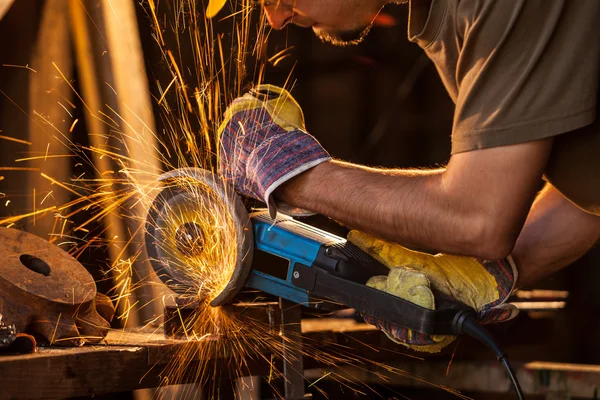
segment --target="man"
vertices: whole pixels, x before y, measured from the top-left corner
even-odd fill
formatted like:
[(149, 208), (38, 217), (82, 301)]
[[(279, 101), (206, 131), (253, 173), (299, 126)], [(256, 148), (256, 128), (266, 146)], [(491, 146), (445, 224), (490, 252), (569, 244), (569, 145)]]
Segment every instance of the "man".
[[(223, 134), (222, 173), (233, 182), (237, 189), (267, 202), (270, 209), (285, 206), (318, 212), (371, 235), (412, 248), (475, 257), (485, 260), (500, 260), (511, 255), (519, 269), (489, 267), (485, 262), (478, 262), (491, 277), (495, 295), (474, 305), (483, 312), (502, 304), (516, 285), (525, 286), (560, 269), (584, 255), (600, 238), (600, 161), (596, 154), (600, 148), (600, 124), (596, 118), (600, 69), (600, 37), (596, 26), (600, 18), (600, 3), (596, 0), (462, 0), (411, 0), (408, 39), (421, 46), (434, 63), (456, 107), (452, 135), (452, 155), (446, 168), (435, 170), (386, 170), (354, 165), (331, 159), (314, 139), (305, 133), (301, 112), (286, 91), (274, 96), (272, 88), (237, 99), (229, 110), (221, 130)], [(264, 2), (263, 7), (270, 25), (278, 30), (290, 23), (310, 28), (325, 41), (341, 45), (359, 42), (367, 33), (372, 22), (389, 0), (285, 0)], [(353, 240), (391, 266), (398, 257), (382, 256), (382, 251), (401, 252), (408, 262), (420, 256), (405, 256), (403, 248), (359, 234)], [(442, 266), (449, 287), (473, 281), (467, 274), (479, 267), (471, 265), (459, 271)], [(428, 272), (429, 260), (419, 263), (434, 287), (438, 280)], [(478, 297), (485, 284), (473, 284), (470, 297)], [(542, 176), (548, 182), (536, 198)], [(507, 272), (509, 284), (501, 284), (499, 276)], [(466, 290), (462, 286), (451, 294), (456, 297)]]

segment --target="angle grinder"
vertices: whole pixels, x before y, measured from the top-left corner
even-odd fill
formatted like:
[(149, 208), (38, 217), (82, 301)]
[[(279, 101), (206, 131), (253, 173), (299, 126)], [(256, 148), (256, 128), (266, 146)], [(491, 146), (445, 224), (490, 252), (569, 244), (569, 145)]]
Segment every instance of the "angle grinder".
[(147, 252), (153, 268), (164, 283), (180, 296), (192, 300), (205, 300), (214, 307), (230, 303), (244, 287), (255, 289), (313, 309), (354, 308), (358, 312), (426, 334), (437, 335), (467, 335), (475, 337), (492, 349), (514, 377), (505, 355), (488, 332), (477, 323), (476, 310), (436, 292), (436, 310), (429, 310), (395, 296), (365, 285), (372, 276), (388, 274), (389, 269), (345, 239), (281, 214), (274, 220), (266, 211), (248, 212), (241, 199), (232, 188), (210, 171), (194, 168), (184, 168), (163, 174), (159, 179), (162, 185), (150, 208), (147, 218), (145, 239)]

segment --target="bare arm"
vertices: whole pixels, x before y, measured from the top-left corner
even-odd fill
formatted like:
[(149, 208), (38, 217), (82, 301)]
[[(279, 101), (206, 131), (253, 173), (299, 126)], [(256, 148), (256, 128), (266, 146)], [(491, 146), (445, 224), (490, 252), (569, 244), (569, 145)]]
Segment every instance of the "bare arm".
[(551, 147), (552, 139), (455, 154), (445, 170), (416, 171), (412, 170), (383, 170), (359, 166), (336, 161), (323, 163), (300, 175), (281, 187), (275, 194), (289, 204), (321, 213), (350, 226), (406, 246), (456, 254), (470, 255), (488, 259), (502, 258), (510, 253), (526, 218)]
[(536, 199), (514, 248), (513, 255), (516, 263), (519, 267), (519, 286), (525, 286), (553, 273), (570, 264), (582, 256), (600, 240), (600, 217), (583, 211), (570, 202), (558, 192), (555, 188), (548, 184)]

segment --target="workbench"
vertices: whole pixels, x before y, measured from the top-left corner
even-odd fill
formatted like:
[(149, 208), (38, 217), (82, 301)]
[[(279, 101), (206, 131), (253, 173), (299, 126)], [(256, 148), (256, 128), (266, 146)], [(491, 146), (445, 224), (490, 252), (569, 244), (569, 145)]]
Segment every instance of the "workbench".
[[(188, 344), (186, 340), (166, 339), (162, 332), (148, 328), (136, 331), (111, 331), (104, 344), (74, 348), (39, 348), (35, 354), (0, 356), (0, 399), (49, 398), (61, 398), (119, 392), (164, 385), (164, 368)], [(463, 354), (472, 354), (476, 357), (463, 357), (458, 354), (448, 369), (449, 357), (435, 357), (424, 360), (408, 353), (400, 346), (394, 344), (371, 326), (348, 319), (323, 318), (302, 320), (303, 341), (317, 343), (324, 347), (351, 346), (353, 353), (365, 361), (356, 365), (339, 365), (334, 368), (324, 367), (313, 360), (304, 360), (304, 374), (306, 381), (316, 386), (335, 376), (344, 378), (361, 385), (386, 383), (398, 387), (432, 387), (428, 382), (471, 393), (487, 392), (508, 393), (510, 385), (501, 365), (490, 357), (480, 357), (484, 352), (477, 344), (464, 339), (460, 347)], [(509, 348), (513, 363), (526, 394), (542, 396), (537, 398), (571, 398), (595, 398), (600, 387), (600, 366), (570, 364), (551, 362), (522, 362), (520, 354), (524, 354), (518, 345)], [(543, 356), (547, 349), (537, 349), (529, 343), (521, 343), (528, 356)], [(401, 369), (405, 374), (390, 371), (390, 367)], [(410, 377), (412, 374), (422, 377), (423, 381)]]

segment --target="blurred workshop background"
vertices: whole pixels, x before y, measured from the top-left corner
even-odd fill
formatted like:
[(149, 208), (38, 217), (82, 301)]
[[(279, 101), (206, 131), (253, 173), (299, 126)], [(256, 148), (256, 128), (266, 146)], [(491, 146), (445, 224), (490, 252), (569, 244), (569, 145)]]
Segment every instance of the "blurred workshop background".
[[(108, 105), (121, 113), (133, 112), (158, 134), (168, 127), (157, 102), (161, 95), (157, 82), (164, 88), (172, 79), (156, 39), (145, 1), (35, 0), (17, 0), (0, 21), (0, 134), (18, 141), (0, 140), (0, 219), (44, 208), (40, 201), (57, 186), (40, 175), (40, 168), (61, 182), (94, 170), (71, 157), (18, 161), (27, 157), (61, 153), (61, 131), (84, 148), (104, 139), (96, 126), (80, 99), (90, 106)], [(392, 167), (440, 167), (448, 160), (453, 106), (432, 64), (418, 47), (407, 40), (408, 7), (394, 6), (385, 9), (365, 42), (358, 46), (339, 48), (321, 43), (310, 30), (294, 27), (269, 32), (268, 45), (248, 57), (246, 85), (250, 85), (257, 63), (287, 48), (288, 56), (276, 63), (266, 61), (265, 81), (280, 85), (293, 83), (292, 92), (303, 108), (308, 129), (334, 157), (368, 165)], [(598, 364), (600, 360), (600, 251), (596, 249), (566, 269), (531, 288), (521, 288), (534, 299), (514, 298), (515, 302), (528, 303), (517, 320), (493, 330), (514, 360)], [(99, 291), (109, 291), (111, 283), (102, 273), (116, 255), (110, 248), (92, 245), (81, 253), (79, 259), (98, 281)], [(454, 398), (441, 390), (404, 388), (394, 382), (374, 382), (371, 387), (381, 396), (365, 394), (364, 398), (393, 398), (398, 395), (386, 391), (391, 387), (409, 398)], [(455, 350), (454, 361), (476, 362), (494, 358), (480, 346), (465, 339)], [(55, 224), (52, 214), (15, 223), (15, 227), (29, 231), (47, 239)], [(194, 61), (188, 37), (183, 36), (177, 50), (184, 66)], [(346, 394), (336, 381), (324, 385), (332, 398), (363, 398), (359, 393)], [(310, 222), (343, 235), (345, 229), (322, 217), (314, 217)], [(488, 382), (485, 369), (472, 368), (462, 380)], [(59, 204), (69, 201), (69, 190), (53, 191), (46, 203)], [(151, 319), (157, 311), (148, 308), (138, 310), (137, 324)], [(489, 394), (466, 390), (476, 398), (511, 398), (510, 394)], [(116, 21), (102, 20), (107, 6), (122, 17)], [(214, 24), (222, 33), (225, 44), (230, 34), (230, 25)], [(140, 264), (136, 279), (143, 280), (149, 272)], [(114, 34), (114, 24), (129, 32), (129, 36)], [(133, 228), (125, 220), (120, 232), (132, 232)], [(159, 7), (173, 8), (174, 1), (160, 1)], [(77, 232), (72, 240), (85, 240), (85, 232)], [(174, 40), (167, 35), (172, 27), (165, 27), (165, 40)], [(95, 221), (93, 229), (102, 229), (102, 222)], [(494, 383), (481, 383), (482, 392)], [(437, 359), (449, 360), (449, 354), (445, 353)], [(95, 157), (82, 151), (80, 157)], [(137, 296), (153, 296), (142, 291)]]

